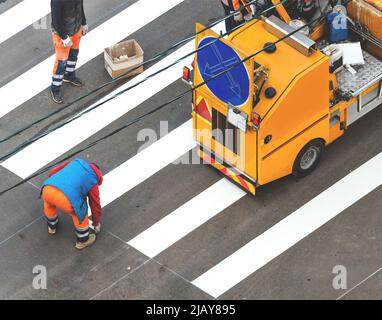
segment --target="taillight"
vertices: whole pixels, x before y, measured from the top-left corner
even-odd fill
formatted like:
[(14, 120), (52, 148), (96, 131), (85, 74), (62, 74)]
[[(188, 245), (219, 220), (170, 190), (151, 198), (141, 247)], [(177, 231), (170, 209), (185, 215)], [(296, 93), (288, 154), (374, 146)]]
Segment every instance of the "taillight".
[(212, 121), (212, 117), (209, 111), (205, 101), (203, 98), (195, 108), (195, 112), (199, 115), (205, 119), (210, 122)]
[(190, 81), (190, 74), (191, 72), (189, 68), (185, 66), (184, 68), (183, 66), (183, 77), (182, 77), (185, 82), (189, 83)]
[(260, 120), (260, 115), (255, 112), (253, 112), (252, 122), (254, 127), (257, 129), (259, 128), (261, 119)]

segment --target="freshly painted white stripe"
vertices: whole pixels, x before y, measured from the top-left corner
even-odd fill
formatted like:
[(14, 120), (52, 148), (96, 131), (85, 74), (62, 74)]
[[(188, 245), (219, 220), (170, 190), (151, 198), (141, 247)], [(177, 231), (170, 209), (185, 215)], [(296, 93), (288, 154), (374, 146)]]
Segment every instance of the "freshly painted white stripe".
[(204, 191), (146, 230), (127, 243), (149, 257), (154, 257), (197, 228), (243, 197), (246, 193), (227, 179), (224, 178), (213, 185)]
[(50, 1), (46, 0), (24, 0), (0, 15), (0, 44), (5, 41), (19, 32), (23, 30), (38, 20), (50, 13)]
[[(102, 52), (104, 48), (115, 44), (143, 27), (152, 21), (165, 13), (183, 1), (184, 0), (169, 0), (163, 1), (141, 0), (133, 4), (92, 31), (84, 37), (81, 43), (81, 52), (79, 57), (78, 66), (79, 67), (88, 62)], [(4, 102), (0, 108), (0, 118), (27, 101), (50, 85), (52, 72), (55, 58), (52, 56), (42, 62), (12, 81), (0, 88), (0, 96)], [(41, 2), (40, 1), (33, 0), (33, 2)]]
[[(184, 62), (181, 62), (172, 67), (124, 94), (52, 133), (37, 141), (4, 162), (1, 164), (6, 168), (15, 174), (25, 178), (60, 156), (114, 121), (126, 113), (130, 111), (142, 103), (147, 99), (159, 92), (175, 81), (180, 78), (180, 71)], [(188, 53), (194, 51), (194, 42), (191, 41), (162, 60), (118, 89), (102, 99), (98, 103), (105, 100), (117, 92), (138, 82), (149, 75), (159, 70), (177, 60)], [(223, 29), (223, 24), (220, 24), (213, 29), (218, 30)], [(24, 163), (26, 158), (28, 158), (28, 162)]]
[[(101, 204), (103, 208), (136, 186), (150, 177), (166, 166), (186, 153), (196, 146), (192, 136), (192, 120), (189, 120), (159, 140), (140, 152), (138, 154), (104, 176), (103, 183), (100, 188), (102, 196)], [(91, 220), (89, 220), (90, 228), (94, 229)], [(90, 209), (89, 211), (89, 218), (93, 217)], [(151, 160), (156, 158), (156, 162)]]
[(172, 162), (196, 146), (192, 136), (192, 121), (190, 120), (185, 123), (145, 149), (121, 165), (104, 176), (104, 181), (101, 187), (102, 199), (102, 207), (106, 206), (153, 175)]
[(312, 200), (234, 253), (192, 282), (195, 285), (207, 293), (216, 298), (240, 282), (326, 223), (371, 192), (382, 184), (382, 153), (381, 153), (357, 169)]
[[(79, 118), (39, 140), (32, 144), (1, 164), (6, 168), (17, 175), (24, 178), (41, 168), (94, 134), (114, 121), (139, 105), (149, 98), (162, 90), (179, 78), (181, 69), (184, 64), (180, 63), (153, 78), (136, 87), (127, 93), (123, 94), (91, 112)], [(137, 82), (152, 73), (169, 64), (184, 55), (193, 50), (194, 43), (190, 43), (159, 62), (148, 70), (133, 79), (120, 88), (120, 90)], [(25, 164), (25, 159), (29, 160)]]

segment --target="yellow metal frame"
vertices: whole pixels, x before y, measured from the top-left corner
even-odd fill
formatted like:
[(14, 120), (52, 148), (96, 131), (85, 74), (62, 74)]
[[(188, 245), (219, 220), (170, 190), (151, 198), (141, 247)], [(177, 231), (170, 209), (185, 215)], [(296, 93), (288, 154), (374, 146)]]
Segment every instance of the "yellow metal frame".
[[(241, 132), (241, 151), (238, 156), (245, 160), (238, 163), (230, 160), (235, 158), (231, 151), (212, 139), (212, 124), (194, 111), (193, 114), (194, 138), (201, 147), (198, 151), (200, 158), (217, 169), (230, 179), (250, 193), (254, 195), (257, 187), (291, 174), (296, 158), (305, 145), (313, 140), (320, 139), (326, 146), (344, 134), (346, 129), (347, 109), (357, 100), (343, 101), (330, 108), (330, 102), (334, 97), (333, 87), (337, 85), (335, 76), (329, 72), (329, 58), (318, 50), (309, 56), (305, 56), (284, 42), (279, 42), (275, 53), (262, 52), (254, 58), (246, 61), (246, 66), (249, 71), (251, 83), (254, 83), (254, 65), (256, 61), (270, 75), (265, 87), (273, 87), (278, 94), (270, 100), (262, 91), (259, 104), (253, 107), (253, 100), (246, 105), (237, 107), (249, 115), (246, 133)], [(265, 24), (262, 20), (253, 20), (234, 32), (226, 39), (220, 40), (235, 49), (243, 58), (262, 49), (266, 43), (278, 41), (277, 37), (266, 31)], [(209, 112), (214, 109), (223, 114), (227, 115), (227, 106), (212, 94), (207, 87), (203, 86), (194, 91), (194, 104), (198, 104), (204, 98)], [(321, 38), (324, 32), (324, 24), (320, 23), (310, 36), (314, 41)], [(261, 117), (260, 127), (254, 129), (251, 125), (253, 111)], [(291, 20), (283, 6), (279, 5), (276, 10), (287, 23)], [(219, 37), (214, 32), (207, 30), (196, 38), (196, 47), (202, 37), (209, 36)], [(197, 85), (203, 81), (196, 65), (193, 84)], [(330, 117), (334, 114), (341, 118), (336, 124), (330, 127)], [(197, 32), (204, 28), (201, 24), (197, 24)], [(280, 0), (272, 0), (273, 4), (278, 4)], [(361, 96), (373, 89), (369, 88)], [(252, 86), (250, 94), (255, 93)]]
[(271, 0), (273, 4), (274, 5), (276, 6), (276, 10), (282, 19), (287, 23), (288, 23), (292, 20), (288, 13), (287, 12), (285, 8), (281, 3), (281, 1), (277, 0)]

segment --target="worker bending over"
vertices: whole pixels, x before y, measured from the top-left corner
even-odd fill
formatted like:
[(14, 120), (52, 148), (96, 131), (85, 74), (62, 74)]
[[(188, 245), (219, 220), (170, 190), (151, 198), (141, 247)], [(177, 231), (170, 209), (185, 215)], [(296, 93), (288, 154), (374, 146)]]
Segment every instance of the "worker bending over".
[(52, 32), (53, 30), (53, 42), (56, 54), (56, 58), (53, 73), (53, 78), (51, 88), (52, 99), (57, 103), (63, 103), (63, 97), (61, 91), (63, 81), (79, 87), (83, 85), (80, 79), (76, 77), (75, 70), (79, 52), (80, 38), (88, 32), (88, 28), (84, 11), (83, 0), (51, 0)]
[(57, 208), (71, 216), (75, 227), (76, 235), (77, 239), (75, 247), (78, 249), (82, 249), (94, 243), (96, 235), (90, 233), (90, 229), (88, 215), (88, 206), (87, 201), (88, 199), (91, 210), (94, 229), (96, 233), (100, 232), (101, 209), (100, 200), (99, 187), (102, 183), (103, 179), (102, 173), (97, 165), (93, 163), (89, 163), (81, 159), (75, 159), (75, 160), (67, 162), (52, 170), (48, 178), (43, 184), (41, 190), (42, 198), (44, 202), (44, 210), (48, 225), (48, 231), (51, 235), (55, 234), (58, 222)]

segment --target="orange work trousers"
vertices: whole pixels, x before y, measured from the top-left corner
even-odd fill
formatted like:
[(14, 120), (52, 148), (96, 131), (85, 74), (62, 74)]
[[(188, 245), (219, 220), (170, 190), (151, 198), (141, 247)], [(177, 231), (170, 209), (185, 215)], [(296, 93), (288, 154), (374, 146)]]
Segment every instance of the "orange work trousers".
[(59, 91), (62, 85), (63, 80), (64, 76), (66, 77), (73, 78), (75, 75), (75, 70), (78, 58), (79, 49), (80, 43), (82, 36), (82, 26), (80, 29), (74, 36), (70, 37), (73, 43), (73, 47), (64, 47), (62, 40), (59, 35), (54, 32), (53, 33), (52, 37), (55, 50), (56, 56), (53, 72), (52, 89), (54, 91)]
[(55, 228), (58, 222), (58, 216), (57, 209), (62, 211), (71, 216), (76, 231), (77, 241), (84, 242), (88, 240), (89, 230), (90, 232), (88, 214), (82, 223), (79, 223), (78, 217), (75, 213), (71, 204), (65, 194), (58, 189), (50, 185), (44, 187), (42, 194), (42, 198), (44, 202), (44, 211), (48, 224), (51, 228)]

